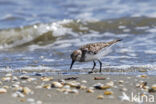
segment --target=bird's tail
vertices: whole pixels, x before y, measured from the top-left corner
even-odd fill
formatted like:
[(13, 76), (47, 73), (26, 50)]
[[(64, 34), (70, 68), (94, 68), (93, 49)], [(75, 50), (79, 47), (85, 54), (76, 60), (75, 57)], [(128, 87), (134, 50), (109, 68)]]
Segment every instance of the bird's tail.
[(122, 39), (118, 39), (114, 40), (107, 43), (110, 44), (110, 45), (116, 43), (120, 41), (122, 41)]

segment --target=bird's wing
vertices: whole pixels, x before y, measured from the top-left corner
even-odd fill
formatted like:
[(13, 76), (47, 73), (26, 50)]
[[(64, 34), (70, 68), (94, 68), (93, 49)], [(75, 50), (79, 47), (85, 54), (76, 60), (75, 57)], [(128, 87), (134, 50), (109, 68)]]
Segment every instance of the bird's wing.
[(117, 41), (121, 41), (119, 38), (118, 40), (114, 40), (109, 42), (104, 43), (106, 42), (100, 42), (87, 44), (81, 47), (80, 50), (82, 50), (82, 52), (92, 53), (95, 54), (107, 47), (111, 46), (113, 44), (119, 42)]

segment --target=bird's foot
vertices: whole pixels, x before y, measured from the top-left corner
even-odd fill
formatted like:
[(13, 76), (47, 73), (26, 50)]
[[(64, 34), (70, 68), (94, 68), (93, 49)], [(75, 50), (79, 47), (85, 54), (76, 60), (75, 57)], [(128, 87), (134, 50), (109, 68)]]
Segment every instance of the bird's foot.
[(94, 71), (89, 71), (88, 74), (94, 73)]

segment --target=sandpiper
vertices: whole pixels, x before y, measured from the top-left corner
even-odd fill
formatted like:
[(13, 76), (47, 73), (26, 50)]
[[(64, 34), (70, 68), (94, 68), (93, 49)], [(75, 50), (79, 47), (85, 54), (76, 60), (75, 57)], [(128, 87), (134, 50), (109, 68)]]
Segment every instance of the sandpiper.
[(72, 68), (72, 67), (75, 61), (84, 62), (93, 61), (93, 66), (92, 71), (88, 72), (91, 73), (92, 73), (96, 65), (96, 61), (95, 63), (96, 59), (100, 64), (100, 68), (99, 72), (101, 72), (102, 66), (102, 62), (99, 60), (104, 56), (111, 52), (111, 48), (113, 45), (114, 44), (122, 40), (120, 39), (116, 39), (118, 40), (114, 40), (109, 42), (100, 42), (87, 44), (83, 46), (77, 50), (73, 51), (72, 55), (71, 53), (72, 62), (70, 68), (71, 70)]

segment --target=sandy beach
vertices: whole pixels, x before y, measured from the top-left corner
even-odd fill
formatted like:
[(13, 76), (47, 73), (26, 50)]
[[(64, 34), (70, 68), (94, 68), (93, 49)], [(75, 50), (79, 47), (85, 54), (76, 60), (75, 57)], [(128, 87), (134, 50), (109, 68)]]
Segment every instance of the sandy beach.
[[(155, 97), (156, 91), (156, 87), (155, 82), (156, 76), (148, 76), (143, 73), (142, 75), (133, 76), (127, 75), (117, 75), (93, 74), (71, 75), (65, 75), (61, 74), (49, 76), (30, 76), (26, 74), (18, 75), (13, 74), (15, 73), (1, 73), (0, 76), (0, 101), (4, 104), (105, 104), (103, 103), (110, 104), (128, 104), (141, 103), (141, 102), (149, 104), (154, 104)], [(143, 98), (141, 97), (144, 96)], [(138, 99), (140, 100), (135, 100)]]

